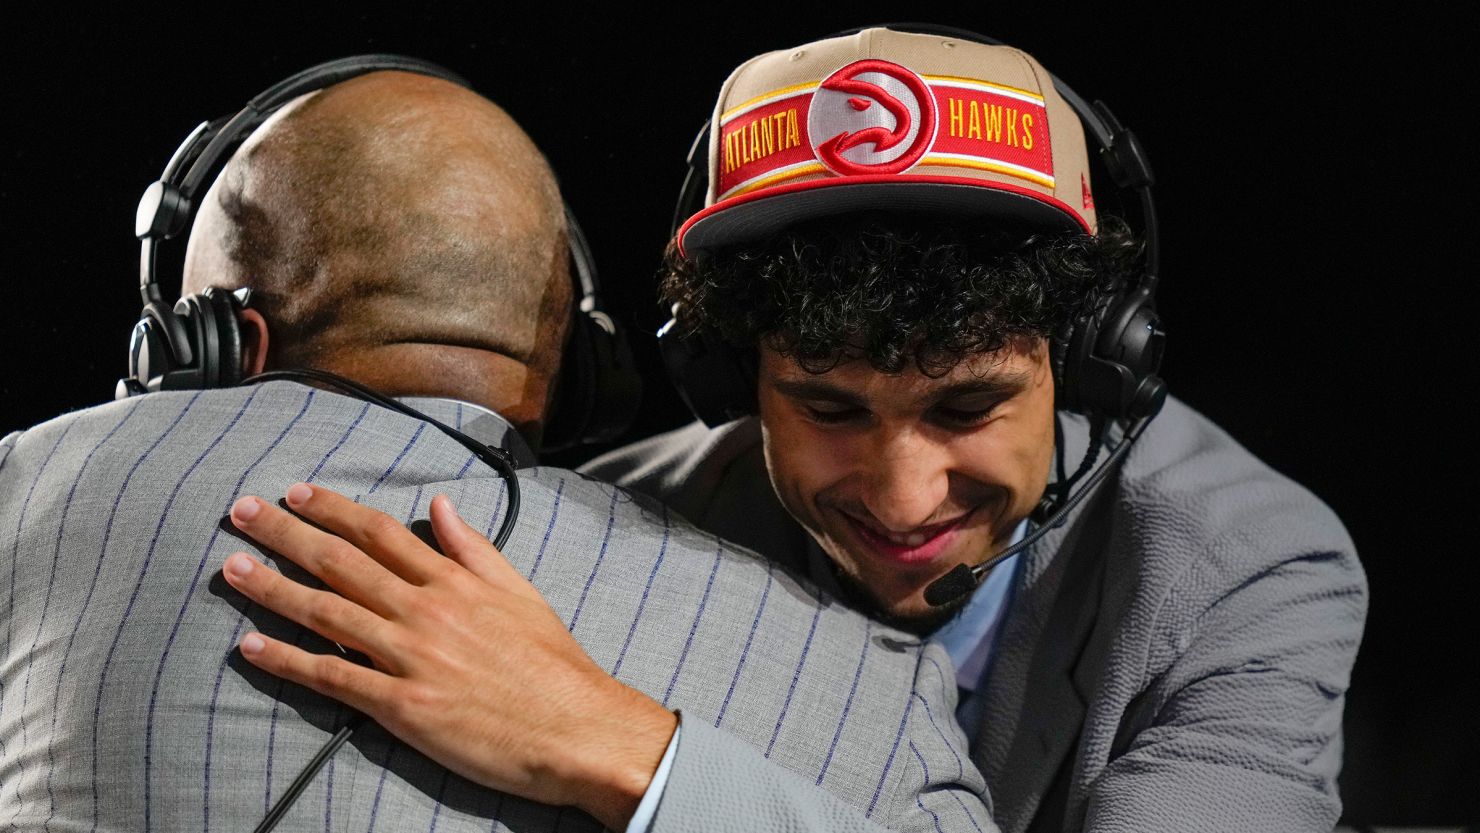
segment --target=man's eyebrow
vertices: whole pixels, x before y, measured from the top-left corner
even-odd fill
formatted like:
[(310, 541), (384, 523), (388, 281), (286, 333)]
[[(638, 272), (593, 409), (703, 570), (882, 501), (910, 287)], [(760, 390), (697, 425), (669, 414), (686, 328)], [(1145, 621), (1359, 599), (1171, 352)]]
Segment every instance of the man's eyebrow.
[(817, 379), (780, 379), (772, 382), (772, 386), (780, 393), (790, 398), (831, 402), (839, 404), (858, 406), (863, 405), (863, 398), (855, 392), (847, 388)]
[[(954, 383), (930, 392), (924, 404), (931, 405), (965, 396), (978, 395), (1009, 397), (1029, 387), (1034, 377), (1030, 370), (1002, 372)], [(865, 398), (857, 392), (847, 387), (819, 379), (780, 379), (772, 382), (772, 387), (780, 393), (791, 398), (827, 402), (861, 407), (866, 404)]]
[(943, 388), (932, 392), (928, 398), (930, 405), (965, 396), (982, 395), (1001, 397), (1010, 397), (1030, 387), (1033, 379), (1033, 372), (1024, 370), (1004, 372), (985, 377), (954, 383)]

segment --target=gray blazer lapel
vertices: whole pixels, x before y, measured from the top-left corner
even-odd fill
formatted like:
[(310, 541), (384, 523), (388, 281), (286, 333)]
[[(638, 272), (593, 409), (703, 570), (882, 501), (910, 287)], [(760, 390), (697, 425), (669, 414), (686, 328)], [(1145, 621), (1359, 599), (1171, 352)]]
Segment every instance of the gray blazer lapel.
[(998, 800), (995, 816), (1006, 833), (1022, 833), (1028, 825), (1079, 734), (1103, 651), (1086, 649), (1097, 617), (1112, 499), (1106, 489), (1092, 499), (1063, 530), (1051, 534), (1030, 554), (987, 687), (987, 714), (971, 751)]

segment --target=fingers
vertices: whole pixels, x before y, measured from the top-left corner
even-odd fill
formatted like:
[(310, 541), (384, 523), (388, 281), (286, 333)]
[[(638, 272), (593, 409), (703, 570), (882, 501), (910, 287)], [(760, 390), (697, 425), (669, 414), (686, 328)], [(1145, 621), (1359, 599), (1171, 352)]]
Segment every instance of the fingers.
[(260, 564), (244, 553), (235, 553), (226, 560), (222, 574), (232, 586), (257, 603), (344, 646), (366, 654), (381, 667), (396, 673), (395, 653), (389, 644), (391, 636), (386, 621), (377, 615), (333, 593), (306, 587)]
[(394, 679), (378, 671), (360, 666), (336, 656), (314, 654), (259, 633), (249, 633), (242, 638), (240, 645), (242, 655), (254, 665), (271, 674), (300, 684), (321, 694), (338, 700), (357, 710), (374, 716), (380, 703), (395, 702)]
[(486, 582), (505, 587), (512, 581), (524, 582), (524, 578), (502, 555), (484, 535), (467, 525), (457, 512), (450, 499), (443, 494), (433, 498), (430, 507), (430, 521), (438, 542), (446, 555)]
[(381, 615), (388, 615), (394, 610), (397, 593), (405, 589), (405, 582), (349, 543), (317, 528), (257, 497), (248, 496), (238, 500), (232, 507), (230, 516), (234, 525), (263, 546), (290, 559), (350, 600)]
[(443, 558), (427, 546), (402, 523), (386, 514), (359, 504), (329, 489), (298, 482), (287, 490), (286, 500), (290, 508), (347, 541), (404, 580), (417, 585), (423, 585), (446, 566)]

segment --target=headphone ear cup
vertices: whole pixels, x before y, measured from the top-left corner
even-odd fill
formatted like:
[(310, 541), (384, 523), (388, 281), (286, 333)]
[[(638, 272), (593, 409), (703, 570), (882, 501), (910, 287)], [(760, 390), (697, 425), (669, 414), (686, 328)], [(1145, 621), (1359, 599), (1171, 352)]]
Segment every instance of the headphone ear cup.
[(1084, 399), (1083, 387), (1084, 367), (1089, 360), (1097, 340), (1100, 323), (1116, 294), (1096, 289), (1085, 301), (1080, 310), (1063, 325), (1051, 343), (1051, 360), (1056, 386), (1057, 408), (1075, 413), (1090, 414), (1095, 410)]
[(216, 347), (214, 368), (208, 369), (207, 374), (211, 386), (228, 387), (237, 385), (242, 381), (243, 343), (239, 314), (243, 305), (239, 298), (231, 292), (215, 287), (208, 287), (204, 293), (204, 297), (212, 311), (212, 322)]
[(577, 312), (570, 339), (565, 348), (562, 368), (542, 441), (543, 451), (559, 451), (584, 443), (598, 443), (613, 440), (630, 426), (641, 402), (642, 382), (627, 342), (611, 318), (599, 310)]
[(215, 321), (215, 309), (209, 298), (203, 295), (190, 295), (177, 301), (174, 310), (191, 340), (195, 361), (176, 368), (176, 373), (166, 380), (168, 389), (198, 389), (215, 387), (215, 379), (219, 369), (218, 338)]
[(1051, 372), (1055, 387), (1055, 408), (1063, 410), (1073, 410), (1068, 403), (1070, 393), (1066, 369), (1071, 342), (1080, 319), (1076, 317), (1063, 321), (1049, 340)]
[(667, 323), (659, 332), (659, 346), (669, 376), (680, 396), (697, 418), (710, 427), (716, 427), (758, 411), (756, 360), (754, 354), (744, 352), (702, 330), (682, 335), (678, 333), (677, 318)]
[[(158, 381), (174, 369), (176, 363), (174, 351), (166, 335), (169, 331), (164, 319), (165, 312), (156, 304), (150, 303), (145, 306), (131, 333), (128, 358), (129, 378), (125, 380), (126, 392), (132, 394), (158, 389)], [(124, 392), (125, 388), (122, 384), (119, 392)]]
[(588, 333), (593, 367), (592, 384), (594, 391), (592, 416), (583, 434), (583, 441), (591, 443), (607, 442), (615, 439), (630, 426), (636, 416), (642, 397), (642, 379), (636, 368), (629, 344), (615, 321), (602, 311), (593, 309), (581, 316)]
[(596, 373), (590, 327), (582, 314), (572, 321), (570, 336), (564, 350), (555, 392), (551, 399), (548, 421), (545, 426), (541, 444), (543, 451), (558, 451), (572, 447), (580, 443), (595, 407), (596, 385), (594, 377)]
[(542, 440), (543, 450), (558, 451), (583, 443), (599, 443), (614, 439), (630, 426), (641, 402), (642, 382), (623, 332), (601, 306), (596, 266), (584, 233), (568, 205), (565, 209), (571, 272), (574, 284), (572, 332), (564, 351), (562, 367)]
[(1158, 375), (1164, 352), (1166, 336), (1149, 290), (1139, 288), (1127, 295), (1101, 327), (1096, 352), (1096, 373), (1113, 382), (1101, 383), (1105, 388), (1117, 390), (1118, 417), (1129, 419), (1137, 419), (1157, 414), (1166, 400), (1167, 392), (1166, 384)]
[(1143, 287), (1127, 292), (1100, 293), (1087, 305), (1088, 311), (1074, 322), (1063, 339), (1055, 369), (1061, 408), (1078, 413), (1099, 415), (1111, 419), (1135, 419), (1156, 414), (1168, 396), (1165, 384), (1158, 376), (1165, 340), (1150, 292)]
[(195, 360), (189, 364), (175, 367), (171, 375), (162, 381), (161, 389), (201, 389), (235, 385), (241, 380), (242, 342), (238, 315), (242, 302), (231, 293), (216, 287), (209, 287), (203, 293), (184, 297), (175, 305), (175, 313), (192, 342), (191, 349)]
[[(213, 287), (200, 294), (181, 298), (170, 311), (154, 303), (147, 304), (131, 335), (129, 353), (129, 377), (121, 382), (117, 392), (120, 396), (160, 390), (196, 389), (238, 384), (241, 379), (242, 342), (238, 315), (243, 303), (232, 293)], [(171, 318), (187, 341), (182, 345), (169, 337)]]

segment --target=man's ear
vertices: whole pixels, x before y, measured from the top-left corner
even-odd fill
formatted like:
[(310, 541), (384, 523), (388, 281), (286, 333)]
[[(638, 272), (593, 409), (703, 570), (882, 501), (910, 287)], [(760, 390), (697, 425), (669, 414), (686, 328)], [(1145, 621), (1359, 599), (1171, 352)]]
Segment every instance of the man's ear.
[(239, 319), (242, 338), (242, 378), (246, 378), (263, 372), (266, 365), (269, 341), (269, 331), (267, 323), (259, 311), (250, 308), (240, 310)]

